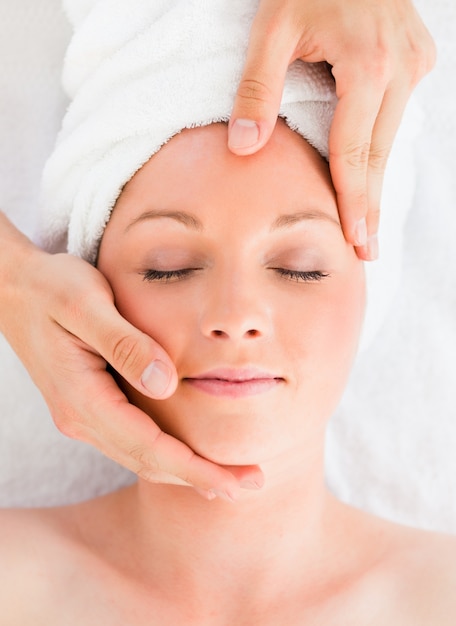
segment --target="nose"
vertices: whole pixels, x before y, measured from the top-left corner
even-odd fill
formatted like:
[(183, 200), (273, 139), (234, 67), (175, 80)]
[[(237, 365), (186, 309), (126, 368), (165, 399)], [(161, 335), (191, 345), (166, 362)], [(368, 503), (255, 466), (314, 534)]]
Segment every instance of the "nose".
[(203, 335), (209, 338), (223, 340), (251, 340), (269, 337), (272, 331), (272, 312), (265, 293), (256, 285), (252, 285), (250, 281), (242, 283), (238, 280), (232, 279), (228, 281), (219, 280), (213, 285), (201, 307), (200, 325)]

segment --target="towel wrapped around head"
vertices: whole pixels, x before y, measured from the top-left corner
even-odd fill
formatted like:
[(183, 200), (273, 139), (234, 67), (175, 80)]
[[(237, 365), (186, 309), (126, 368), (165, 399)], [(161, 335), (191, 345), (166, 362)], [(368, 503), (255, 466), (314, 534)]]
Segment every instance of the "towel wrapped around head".
[[(43, 218), (40, 224), (40, 242), (48, 249), (57, 250), (67, 238), (68, 251), (93, 263), (104, 228), (123, 186), (161, 146), (182, 129), (229, 120), (235, 94), (242, 72), (251, 24), (258, 5), (258, 0), (145, 0), (130, 2), (123, 0), (66, 0), (66, 8), (75, 30), (64, 64), (64, 86), (71, 100), (56, 147), (45, 168), (43, 180)], [(325, 64), (307, 64), (297, 60), (288, 70), (280, 112), (281, 117), (327, 157), (329, 128), (336, 102), (334, 82)]]
[[(71, 100), (56, 146), (45, 167), (42, 188), (42, 212), (37, 239), (49, 251), (66, 250), (95, 264), (102, 234), (122, 188), (162, 145), (183, 129), (229, 120), (245, 59), (251, 25), (258, 6), (257, 0), (64, 0), (67, 14), (74, 27), (74, 34), (65, 59), (63, 80), (65, 89)], [(381, 262), (368, 271), (368, 306), (362, 346), (367, 347), (381, 325), (399, 282), (402, 253), (402, 230), (413, 192), (413, 182), (407, 167), (411, 157), (408, 151), (392, 175), (386, 176), (386, 193), (395, 205), (389, 219), (381, 218), (387, 230)], [(296, 61), (288, 69), (279, 115), (324, 156), (328, 157), (328, 134), (337, 101), (334, 82), (325, 64)]]

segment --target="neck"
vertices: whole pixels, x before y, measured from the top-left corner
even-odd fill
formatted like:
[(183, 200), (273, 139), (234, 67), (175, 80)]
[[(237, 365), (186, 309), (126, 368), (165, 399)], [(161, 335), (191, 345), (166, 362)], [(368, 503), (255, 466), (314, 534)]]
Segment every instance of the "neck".
[(266, 480), (265, 485), (259, 492), (245, 491), (239, 501), (232, 503), (219, 499), (206, 501), (190, 488), (166, 485), (152, 485), (141, 480), (134, 486), (119, 492), (115, 509), (116, 527), (121, 530), (130, 562), (142, 581), (149, 580), (155, 588), (158, 579), (163, 588), (174, 589), (178, 575), (180, 593), (197, 606), (209, 598), (218, 605), (229, 597), (241, 597), (248, 588), (249, 600), (263, 607), (266, 598), (277, 596), (277, 580), (289, 594), (290, 589), (299, 585), (312, 574), (316, 581), (327, 575), (331, 565), (331, 550), (334, 545), (335, 511), (339, 506), (326, 490), (324, 482), (323, 445), (323, 440), (319, 446), (312, 446), (312, 452), (301, 451), (262, 465)]

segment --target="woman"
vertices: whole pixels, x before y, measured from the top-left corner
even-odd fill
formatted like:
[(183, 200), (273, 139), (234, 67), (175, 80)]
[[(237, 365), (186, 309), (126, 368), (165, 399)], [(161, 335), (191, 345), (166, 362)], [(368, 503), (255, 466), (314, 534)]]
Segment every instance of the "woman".
[(456, 611), (454, 597), (456, 542), (451, 538), (395, 525), (340, 503), (325, 488), (323, 473), (325, 425), (342, 392), (356, 349), (364, 312), (365, 282), (362, 263), (343, 237), (327, 164), (305, 140), (279, 121), (268, 145), (257, 154), (241, 160), (227, 150), (225, 124), (187, 130), (176, 136), (147, 162), (123, 189), (105, 231), (98, 254), (98, 267), (111, 284), (120, 311), (130, 322), (161, 340), (176, 364), (179, 381), (175, 395), (164, 401), (152, 401), (121, 380), (129, 399), (155, 418), (161, 427), (210, 460), (227, 465), (260, 464), (266, 480), (263, 488), (224, 493), (204, 492), (205, 500), (186, 487), (151, 484), (142, 478), (133, 486), (86, 503), (53, 509), (4, 511), (1, 517), (1, 586), (3, 624), (153, 624), (349, 624), (453, 625)]
[[(328, 130), (335, 103), (333, 83), (325, 67), (295, 64), (288, 75), (278, 123), (269, 142), (259, 153), (241, 158), (228, 151), (226, 124), (231, 105), (252, 7), (243, 0), (184, 1), (91, 15), (81, 21), (67, 58), (66, 79), (75, 96), (43, 178), (47, 201), (44, 234), (54, 242), (66, 237), (70, 251), (95, 263), (109, 284), (121, 314), (143, 332), (154, 335), (175, 362), (179, 380), (174, 395), (163, 401), (151, 400), (119, 376), (120, 385), (131, 402), (154, 418), (165, 433), (236, 476), (240, 467), (251, 467), (249, 479), (222, 491), (206, 486), (199, 495), (185, 485), (150, 485), (147, 474), (132, 486), (83, 504), (46, 510), (6, 511), (2, 514), (2, 608), (11, 624), (61, 623), (178, 624), (258, 623), (262, 624), (341, 623), (350, 615), (352, 623), (450, 624), (456, 612), (452, 602), (455, 540), (405, 528), (370, 516), (338, 502), (326, 489), (323, 473), (325, 426), (341, 395), (355, 354), (364, 313), (365, 287), (363, 263), (343, 236), (327, 162)], [(174, 40), (168, 33), (181, 9), (182, 39)], [(192, 42), (192, 54), (181, 42)], [(101, 19), (106, 31), (95, 28)], [(199, 10), (204, 5), (204, 26)], [(114, 43), (105, 33), (115, 33)]]

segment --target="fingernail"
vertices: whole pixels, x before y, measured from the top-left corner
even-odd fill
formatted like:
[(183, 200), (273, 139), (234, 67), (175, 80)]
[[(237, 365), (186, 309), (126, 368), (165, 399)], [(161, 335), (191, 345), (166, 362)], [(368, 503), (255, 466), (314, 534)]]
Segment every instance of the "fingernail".
[(379, 250), (378, 239), (377, 234), (375, 234), (368, 237), (366, 246), (367, 248), (367, 252), (370, 260), (377, 260), (379, 255)]
[(244, 489), (253, 490), (259, 490), (262, 486), (263, 485), (253, 480), (245, 479), (240, 482), (240, 487)]
[(227, 492), (216, 489), (210, 489), (209, 492), (210, 493), (221, 499), (231, 503), (235, 502), (235, 500), (233, 496)]
[(141, 383), (150, 394), (155, 397), (161, 397), (167, 390), (171, 381), (172, 375), (171, 369), (163, 362), (159, 360), (155, 360), (145, 369), (141, 378)]
[(229, 148), (242, 149), (252, 147), (258, 142), (259, 136), (259, 127), (255, 121), (247, 119), (236, 119), (229, 129)]
[(193, 489), (201, 496), (206, 500), (210, 501), (216, 498), (216, 494), (212, 491), (207, 490), (199, 488), (194, 486)]
[(354, 234), (354, 246), (362, 246), (366, 245), (367, 241), (367, 226), (365, 218), (361, 218), (355, 225)]

